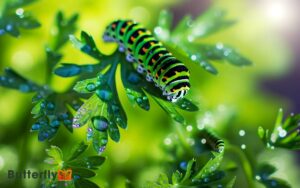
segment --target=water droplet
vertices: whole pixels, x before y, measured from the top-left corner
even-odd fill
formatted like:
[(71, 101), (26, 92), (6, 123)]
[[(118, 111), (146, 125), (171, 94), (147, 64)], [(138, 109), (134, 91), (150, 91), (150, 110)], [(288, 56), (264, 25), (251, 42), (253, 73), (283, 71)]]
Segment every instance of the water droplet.
[(102, 100), (105, 102), (107, 102), (111, 100), (113, 95), (112, 94), (111, 90), (105, 89), (101, 89), (100, 91), (100, 89), (96, 91), (97, 96)]
[(0, 35), (1, 35), (5, 34), (5, 30), (4, 29), (0, 29)]
[(203, 144), (207, 144), (205, 143), (207, 142), (205, 138), (203, 138), (202, 140), (201, 138), (201, 143)]
[(275, 180), (271, 180), (271, 186), (275, 187), (276, 185), (277, 187), (277, 182)]
[(22, 92), (27, 92), (31, 89), (30, 88), (27, 84), (22, 84), (19, 86), (19, 90)]
[(275, 134), (274, 135), (272, 132), (271, 137), (270, 139), (272, 143), (275, 143), (277, 138)]
[(191, 125), (188, 125), (186, 128), (187, 131), (190, 132), (194, 129), (193, 128)]
[(206, 183), (209, 182), (209, 178), (207, 177), (206, 177), (202, 180)]
[(154, 30), (155, 34), (159, 34), (157, 35), (161, 34), (162, 30), (162, 28), (160, 27), (155, 27)]
[(138, 104), (142, 103), (143, 102), (142, 98), (137, 98), (136, 101)]
[(200, 122), (197, 126), (198, 129), (201, 130), (205, 128), (205, 124), (201, 123)]
[(75, 175), (73, 176), (74, 180), (76, 180), (80, 179), (80, 176), (79, 175)]
[(87, 45), (85, 45), (81, 47), (81, 51), (82, 51), (89, 54), (92, 50), (91, 46)]
[(258, 174), (257, 176), (256, 174), (255, 179), (259, 181), (260, 179), (261, 181), (261, 178)]
[(6, 30), (8, 31), (12, 31), (13, 27), (11, 24), (7, 24), (9, 25), (6, 25)]
[(105, 151), (106, 147), (107, 146), (101, 146), (100, 148), (99, 146), (98, 153), (99, 155), (103, 153)]
[(50, 125), (51, 127), (55, 127), (55, 128), (59, 126), (60, 124), (61, 123), (57, 120), (52, 120), (54, 121), (51, 121)]
[(71, 125), (72, 123), (73, 122), (69, 119), (66, 119), (63, 121), (65, 125)]
[(279, 128), (278, 126), (278, 133), (279, 137), (283, 138), (284, 137), (287, 135), (287, 131), (280, 126)]
[(91, 92), (92, 90), (93, 92), (96, 88), (96, 87), (94, 83), (89, 83), (86, 85), (86, 89)]
[(164, 140), (164, 144), (167, 145), (171, 145), (172, 144), (172, 140), (169, 138), (165, 138)]
[(23, 8), (19, 8), (16, 10), (16, 14), (21, 17), (23, 17), (24, 11), (24, 9)]
[(120, 109), (117, 105), (112, 105), (112, 110), (114, 113), (118, 113)]
[(239, 134), (241, 137), (245, 136), (246, 132), (244, 130), (240, 130), (239, 133)]
[(244, 149), (242, 150), (246, 149), (246, 145), (244, 144), (242, 144), (241, 147), (241, 149)]
[(50, 101), (47, 105), (47, 109), (50, 110), (54, 110), (55, 106), (55, 104), (51, 102)]
[(105, 131), (108, 127), (109, 122), (108, 121), (105, 117), (101, 116), (96, 116), (98, 117), (94, 117), (92, 120), (94, 128), (99, 131)]
[(146, 100), (144, 101), (148, 100), (148, 97), (147, 96), (143, 96), (143, 100)]
[(195, 55), (191, 55), (191, 59), (192, 61), (196, 61), (197, 60), (197, 56)]
[(182, 163), (181, 161), (179, 165), (182, 170), (187, 170), (187, 162), (183, 161)]
[(195, 144), (195, 140), (191, 138), (187, 138), (187, 140), (188, 144), (193, 146)]
[(194, 40), (194, 36), (193, 35), (189, 35), (187, 38), (187, 39), (189, 42), (193, 42)]
[(36, 131), (34, 130), (39, 130), (40, 126), (40, 124), (36, 123), (32, 125), (31, 130)]
[(216, 46), (216, 48), (220, 50), (223, 49), (224, 46), (223, 43), (217, 43)]
[(233, 50), (227, 49), (224, 51), (224, 56), (229, 56), (232, 51)]

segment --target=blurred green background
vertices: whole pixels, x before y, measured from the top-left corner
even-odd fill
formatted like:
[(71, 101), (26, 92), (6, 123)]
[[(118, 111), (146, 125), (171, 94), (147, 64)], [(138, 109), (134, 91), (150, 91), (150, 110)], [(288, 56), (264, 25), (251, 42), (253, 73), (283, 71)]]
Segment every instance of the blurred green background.
[[(189, 65), (193, 72), (191, 79), (192, 88), (191, 93), (193, 100), (199, 102), (200, 112), (190, 114), (186, 114), (190, 121), (197, 121), (204, 115), (208, 113), (212, 120), (211, 126), (222, 132), (222, 136), (237, 145), (246, 144), (246, 153), (249, 158), (257, 157), (262, 161), (268, 161), (278, 168), (276, 176), (285, 179), (294, 187), (300, 185), (297, 155), (293, 152), (285, 150), (277, 150), (275, 155), (262, 150), (263, 146), (256, 133), (258, 126), (272, 127), (278, 110), (281, 106), (287, 112), (299, 108), (287, 97), (281, 96), (261, 84), (265, 80), (277, 79), (289, 73), (295, 66), (296, 52), (286, 34), (295, 32), (296, 18), (295, 1), (265, 0), (228, 0), (224, 1), (176, 0), (146, 0), (142, 1), (134, 0), (67, 0), (63, 1), (55, 0), (50, 1), (40, 0), (24, 9), (31, 11), (43, 26), (34, 30), (24, 30), (19, 38), (14, 38), (8, 35), (0, 36), (0, 73), (6, 67), (11, 67), (26, 77), (40, 84), (44, 83), (45, 77), (45, 57), (44, 49), (50, 38), (56, 31), (53, 29), (54, 17), (59, 9), (68, 16), (74, 13), (80, 14), (76, 36), (83, 30), (94, 36), (97, 44), (105, 53), (110, 54), (117, 45), (104, 43), (101, 38), (106, 25), (113, 20), (120, 18), (131, 18), (143, 23), (146, 27), (151, 28), (156, 24), (158, 13), (163, 9), (168, 9), (174, 13), (175, 22), (181, 19), (183, 15), (190, 14), (196, 16), (210, 7), (218, 7), (228, 12), (228, 18), (239, 21), (235, 25), (212, 36), (202, 41), (211, 44), (221, 41), (237, 48), (240, 52), (254, 63), (252, 67), (238, 68), (224, 64), (215, 64), (220, 72), (217, 76), (211, 75), (198, 67)], [(140, 185), (149, 180), (154, 180), (163, 169), (160, 164), (164, 157), (162, 149), (163, 141), (171, 129), (172, 120), (151, 100), (151, 110), (147, 112), (130, 105), (118, 78), (119, 95), (128, 115), (128, 130), (121, 130), (121, 139), (119, 143), (109, 142), (107, 151), (103, 154), (109, 158), (98, 171), (98, 175), (92, 179), (102, 187), (124, 187), (125, 178), (129, 178)], [(32, 95), (0, 87), (0, 183), (1, 187), (6, 187), (18, 185), (7, 181), (7, 169), (47, 169), (43, 162), (45, 155), (45, 149), (50, 145), (57, 145), (66, 150), (75, 143), (85, 139), (85, 128), (76, 129), (72, 135), (64, 128), (60, 128), (57, 136), (51, 142), (38, 142), (36, 133), (30, 133), (30, 125), (33, 121), (30, 112), (32, 107), (31, 100)], [(64, 56), (62, 62), (83, 63), (92, 63), (93, 59), (85, 56), (68, 44), (62, 50)], [(73, 79), (64, 79), (57, 77), (52, 80), (52, 86), (58, 91), (65, 91), (70, 85)], [(239, 169), (236, 187), (244, 187), (244, 175)], [(36, 187), (38, 182), (34, 180), (23, 180), (23, 187)], [(237, 133), (242, 129), (246, 131), (246, 135), (241, 138)], [(230, 119), (230, 127), (221, 125), (226, 119)], [(292, 88), (295, 80), (291, 80), (289, 84)], [(280, 6), (271, 4), (278, 1)]]

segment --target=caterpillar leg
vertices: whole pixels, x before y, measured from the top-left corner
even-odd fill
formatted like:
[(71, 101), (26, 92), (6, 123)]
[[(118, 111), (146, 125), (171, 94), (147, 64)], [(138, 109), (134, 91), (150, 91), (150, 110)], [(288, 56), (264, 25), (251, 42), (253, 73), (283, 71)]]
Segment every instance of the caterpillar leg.
[(136, 61), (135, 58), (131, 55), (133, 54), (127, 53), (126, 55), (126, 59), (128, 62), (132, 62), (132, 63)]
[(148, 82), (152, 82), (153, 80), (152, 76), (149, 74), (146, 75), (146, 79)]
[(145, 69), (142, 64), (138, 64), (137, 68), (137, 72), (141, 74), (145, 73)]
[(119, 44), (119, 46), (118, 50), (121, 52), (125, 52), (125, 46), (123, 44)]

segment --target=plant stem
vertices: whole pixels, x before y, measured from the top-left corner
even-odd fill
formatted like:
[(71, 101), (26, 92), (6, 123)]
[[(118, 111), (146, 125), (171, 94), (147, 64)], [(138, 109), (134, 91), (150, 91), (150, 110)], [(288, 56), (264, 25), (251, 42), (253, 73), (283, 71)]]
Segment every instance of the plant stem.
[(247, 182), (250, 188), (254, 187), (253, 180), (253, 173), (251, 165), (244, 152), (242, 152), (242, 150), (237, 147), (233, 145), (227, 144), (227, 147), (226, 145), (225, 150), (228, 150), (228, 152), (231, 152), (237, 155), (237, 156), (240, 160), (244, 173), (247, 179)]

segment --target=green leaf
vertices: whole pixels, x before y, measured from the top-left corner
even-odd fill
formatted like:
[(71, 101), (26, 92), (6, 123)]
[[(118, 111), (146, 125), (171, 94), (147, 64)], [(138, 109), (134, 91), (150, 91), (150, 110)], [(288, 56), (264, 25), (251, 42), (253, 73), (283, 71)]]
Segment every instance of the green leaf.
[(93, 136), (92, 134), (93, 141), (92, 141), (94, 149), (96, 150), (99, 155), (103, 153), (105, 151), (108, 140), (108, 135), (107, 131), (98, 131), (94, 129), (93, 130)]
[(251, 61), (250, 61), (241, 55), (234, 49), (228, 46), (221, 43), (217, 43), (216, 45), (206, 45), (202, 44), (196, 45), (199, 49), (204, 57), (209, 60), (224, 60), (228, 62), (233, 65), (238, 66), (248, 66), (252, 64)]
[(81, 34), (81, 40), (77, 39), (74, 35), (70, 35), (69, 38), (69, 39), (73, 44), (76, 48), (96, 59), (100, 60), (103, 56), (103, 55), (98, 49), (92, 37), (93, 36), (88, 35), (86, 32), (82, 31)]
[(190, 179), (194, 169), (193, 169), (195, 166), (195, 161), (196, 163), (195, 159), (193, 159), (189, 161), (187, 167), (185, 174), (181, 181), (181, 183), (184, 183)]
[(81, 81), (77, 82), (73, 89), (77, 92), (80, 93), (89, 93), (94, 92), (99, 85), (98, 83), (97, 85), (98, 78), (90, 78), (92, 79), (88, 79)]
[(90, 178), (95, 176), (97, 174), (93, 171), (85, 168), (72, 167), (72, 174), (75, 175), (79, 176), (81, 180), (81, 178)]
[(75, 181), (75, 188), (98, 188), (100, 187), (96, 184), (88, 180), (84, 179), (79, 179)]
[(70, 156), (68, 159), (68, 161), (74, 160), (75, 159), (83, 153), (88, 147), (88, 145), (83, 142), (81, 142), (77, 144), (72, 148)]
[(259, 126), (258, 129), (258, 133), (259, 137), (263, 140), (265, 137), (265, 131), (263, 127)]
[(95, 58), (96, 59), (101, 59), (103, 56), (98, 49), (94, 41), (92, 36), (88, 35), (86, 32), (82, 31), (81, 34), (81, 41), (84, 45), (80, 48), (81, 50), (82, 51), (87, 54)]
[(54, 35), (53, 47), (52, 47), (54, 51), (56, 51), (62, 47), (68, 40), (70, 35), (74, 33), (76, 29), (76, 23), (78, 18), (78, 14), (74, 14), (68, 19), (65, 18), (63, 13), (59, 11), (56, 16), (56, 24), (57, 32), (55, 36)]
[(73, 123), (73, 127), (77, 128), (82, 126), (86, 124), (91, 118), (98, 114), (99, 111), (104, 107), (105, 103), (104, 103), (98, 98), (96, 94), (94, 94), (86, 101), (85, 101), (83, 105), (79, 108), (74, 116)]
[(215, 152), (212, 152), (214, 156), (214, 157), (209, 160), (205, 165), (193, 178), (193, 180), (201, 179), (211, 175), (211, 173), (212, 173), (217, 170), (220, 165), (221, 161), (222, 161), (224, 152), (219, 153)]
[(179, 184), (182, 178), (182, 174), (178, 171), (175, 171), (172, 175), (172, 184)]
[(82, 159), (78, 159), (68, 162), (66, 162), (68, 166), (73, 166), (83, 168), (94, 169), (98, 169), (98, 166), (102, 165), (104, 163), (105, 159), (105, 157), (99, 156), (88, 156), (90, 157), (86, 157)]
[(154, 100), (158, 103), (161, 108), (163, 108), (164, 111), (176, 121), (182, 124), (185, 124), (185, 120), (183, 116), (179, 114), (172, 103), (164, 101), (164, 100), (157, 98), (153, 96), (152, 96)]
[(110, 138), (116, 142), (119, 142), (120, 138), (120, 134), (119, 129), (115, 123), (113, 122), (112, 122), (109, 124), (108, 131)]
[(57, 164), (60, 164), (63, 160), (63, 156), (62, 152), (60, 148), (56, 146), (52, 146), (48, 149), (46, 149), (46, 151), (48, 155), (48, 156), (52, 157)]
[(289, 149), (296, 150), (300, 149), (300, 136), (299, 132), (300, 114), (296, 115), (289, 115), (284, 121), (283, 118), (283, 112), (281, 108), (278, 113), (273, 131), (269, 135), (269, 130), (267, 129), (263, 132), (262, 133), (263, 128), (259, 128), (259, 135), (262, 140), (266, 145), (266, 146), (271, 148), (278, 147)]
[(234, 185), (236, 181), (236, 176), (226, 184), (226, 188), (233, 188)]
[(180, 100), (175, 103), (180, 109), (193, 112), (193, 111), (197, 111), (199, 110), (198, 106), (197, 106), (188, 99), (186, 98), (184, 98)]
[(164, 41), (168, 40), (169, 38), (170, 32), (172, 21), (172, 16), (170, 12), (166, 10), (162, 10), (159, 15), (157, 27), (155, 27), (154, 32), (155, 35), (160, 39)]
[(210, 9), (205, 12), (206, 13), (201, 14), (198, 18), (195, 19), (190, 28), (187, 32), (187, 36), (190, 36), (194, 38), (194, 39), (207, 36), (232, 25), (236, 22), (234, 21), (225, 19), (226, 14), (225, 11), (220, 10), (216, 9)]
[(260, 164), (256, 173), (259, 178), (260, 179), (256, 178), (259, 182), (263, 184), (268, 188), (290, 188), (291, 186), (285, 181), (281, 179), (277, 178), (270, 177), (274, 172), (275, 174), (276, 169), (275, 167), (269, 164)]
[(122, 61), (121, 68), (121, 76), (122, 80), (127, 96), (131, 102), (131, 103), (135, 104), (135, 103), (143, 109), (148, 110), (150, 109), (150, 106), (148, 98), (144, 91), (142, 89), (141, 82), (144, 78), (140, 77), (142, 76), (135, 71), (137, 70), (134, 70), (133, 66), (127, 62)]
[(4, 76), (0, 76), (0, 86), (18, 90), (21, 92), (27, 93), (36, 91), (41, 90), (40, 86), (25, 78), (18, 73), (13, 70), (14, 69), (9, 68), (5, 68), (5, 71)]

